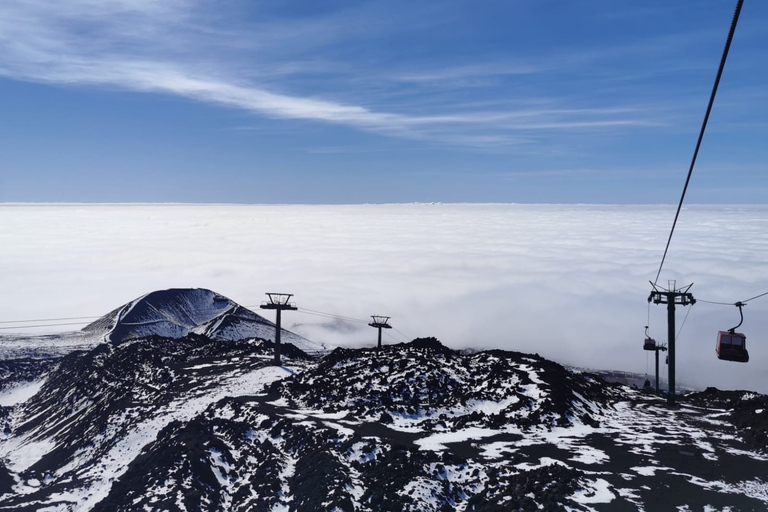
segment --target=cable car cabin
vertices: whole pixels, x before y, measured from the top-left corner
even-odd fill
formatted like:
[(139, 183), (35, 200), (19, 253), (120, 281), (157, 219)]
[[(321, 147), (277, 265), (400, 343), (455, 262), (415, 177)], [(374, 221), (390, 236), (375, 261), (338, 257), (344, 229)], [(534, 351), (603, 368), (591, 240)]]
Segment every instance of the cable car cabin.
[(744, 334), (727, 331), (719, 331), (716, 350), (718, 359), (737, 362), (743, 362), (745, 363), (749, 361), (749, 355), (746, 346), (746, 337)]
[(656, 349), (656, 341), (650, 337), (646, 337), (644, 341), (643, 348), (644, 350), (651, 351), (655, 351)]

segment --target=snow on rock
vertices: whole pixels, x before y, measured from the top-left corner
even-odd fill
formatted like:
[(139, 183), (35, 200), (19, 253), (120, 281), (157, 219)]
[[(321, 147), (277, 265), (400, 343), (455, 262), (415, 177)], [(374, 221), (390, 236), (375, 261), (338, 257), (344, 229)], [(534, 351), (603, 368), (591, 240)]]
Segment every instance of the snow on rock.
[[(153, 336), (165, 338), (179, 338), (191, 333), (203, 335), (215, 340), (230, 341), (254, 338), (274, 341), (275, 326), (272, 322), (227, 298), (210, 290), (196, 289), (171, 289), (152, 292), (118, 308), (85, 327), (82, 331), (101, 334), (108, 341), (119, 342)], [(326, 347), (283, 329), (281, 337), (283, 342), (292, 344), (303, 350), (320, 350)]]
[[(667, 409), (663, 397), (608, 383), (587, 372), (574, 372), (537, 356), (499, 351), (458, 354), (431, 338), (385, 347), (382, 351), (337, 349), (318, 361), (287, 345), (285, 367), (272, 367), (270, 342), (213, 339), (208, 333), (173, 338), (145, 337), (103, 344), (87, 352), (71, 354), (25, 382), (42, 382), (37, 392), (2, 409), (5, 425), (0, 437), (0, 510), (126, 512), (138, 510), (239, 510), (300, 512), (393, 510), (411, 512), (534, 510), (561, 511), (663, 510), (764, 510), (768, 505), (768, 454), (759, 434), (766, 406), (764, 395), (713, 391), (681, 397), (679, 408)], [(8, 380), (3, 387), (12, 397), (21, 384)]]
[(499, 434), (499, 430), (479, 428), (475, 427), (470, 427), (457, 431), (436, 433), (426, 437), (416, 440), (415, 444), (419, 446), (421, 450), (429, 450), (438, 451), (447, 449), (446, 445), (452, 443), (457, 443), (469, 440), (476, 440)]
[(0, 406), (12, 406), (22, 402), (25, 402), (39, 392), (45, 382), (45, 378), (35, 381), (20, 383), (14, 386), (0, 392)]
[(594, 480), (587, 480), (582, 482), (582, 488), (576, 491), (573, 495), (569, 496), (569, 499), (581, 504), (609, 503), (617, 497), (611, 490), (611, 484), (602, 478)]
[(271, 351), (265, 344), (247, 340), (225, 343), (205, 337), (191, 335), (183, 338), (157, 343), (156, 337), (102, 345), (85, 354), (77, 353), (66, 356), (46, 378), (36, 383), (36, 392), (27, 401), (17, 401), (6, 426), (6, 434), (0, 437), (0, 456), (4, 461), (3, 466), (17, 475), (11, 494), (0, 496), (0, 509), (23, 510), (24, 503), (37, 502), (67, 510), (90, 510), (109, 495), (113, 484), (169, 424), (188, 422), (221, 399), (260, 393), (269, 382), (293, 375), (304, 363), (288, 356), (284, 367), (265, 366), (271, 359)]

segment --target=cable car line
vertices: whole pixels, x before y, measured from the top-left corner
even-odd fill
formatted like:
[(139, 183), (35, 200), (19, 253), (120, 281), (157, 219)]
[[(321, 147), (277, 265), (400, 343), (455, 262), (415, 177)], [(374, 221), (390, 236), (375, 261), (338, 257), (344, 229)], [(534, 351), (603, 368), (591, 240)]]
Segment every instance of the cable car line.
[(648, 332), (650, 324), (650, 319), (651, 303), (649, 302), (647, 306), (647, 321), (645, 327), (645, 333), (647, 338), (652, 338)]
[(299, 308), (299, 311), (302, 311), (330, 317), (344, 320), (368, 324), (368, 320), (365, 320), (356, 318), (348, 317), (340, 315), (318, 311), (305, 308)]
[(676, 212), (663, 255), (656, 277), (653, 284), (656, 285), (663, 267), (665, 260), (678, 219), (689, 184), (706, 128), (726, 61), (743, 3), (743, 0), (738, 0), (737, 3), (720, 63), (707, 108), (687, 176)]
[[(100, 319), (103, 315), (99, 316), (65, 317), (41, 319), (11, 320), (0, 321), (0, 324), (22, 324), (35, 323), (30, 325), (15, 325), (0, 327), (0, 330), (21, 329), (45, 327), (54, 327), (70, 325), (81, 325), (89, 323), (92, 320)], [(367, 324), (367, 320), (360, 319), (313, 310), (305, 308), (299, 308), (299, 310), (307, 314), (348, 321)], [(87, 320), (82, 322), (50, 323), (42, 324), (38, 322), (52, 322), (65, 321), (67, 320)], [(259, 305), (247, 305), (241, 307), (248, 308), (253, 308)], [(407, 336), (401, 332), (401, 334), (407, 338)]]
[(71, 322), (69, 323), (48, 324), (30, 325), (15, 326), (5, 327), (0, 327), (0, 330), (19, 329), (31, 328), (46, 327), (51, 327), (71, 325), (82, 325), (90, 322)]
[[(331, 313), (323, 312), (301, 307), (299, 307), (298, 310), (307, 314), (317, 316), (354, 322), (363, 323), (368, 323), (368, 320), (359, 319), (335, 314)], [(248, 308), (253, 308), (259, 306), (257, 305), (242, 306)]]
[(732, 306), (736, 303), (731, 303), (721, 302), (711, 301), (700, 299), (697, 298), (697, 302), (701, 302), (716, 305), (723, 305)]
[(748, 302), (768, 295), (768, 291), (764, 293), (760, 294), (745, 300), (734, 302), (723, 302), (711, 301), (700, 299), (696, 300), (705, 303), (717, 305), (738, 306), (739, 303), (744, 304)]
[(36, 322), (62, 321), (69, 320), (74, 320), (97, 319), (101, 316), (88, 316), (86, 317), (68, 317), (62, 318), (40, 319), (17, 320), (9, 321), (0, 321), (0, 324), (23, 323)]
[[(741, 301), (739, 302), (745, 303), (758, 298), (768, 295), (768, 292), (764, 292), (766, 293), (763, 293), (754, 297)], [(735, 303), (734, 305), (736, 305)]]
[[(56, 318), (13, 320), (6, 320), (0, 321), (0, 324), (9, 324), (30, 323), (74, 320), (95, 320), (100, 318), (105, 315), (99, 315), (97, 316), (62, 317)], [(367, 323), (367, 321), (346, 317), (342, 317), (337, 315), (327, 314), (327, 315), (352, 321), (365, 322)], [(9, 327), (11, 328), (38, 327), (38, 325), (32, 326), (21, 326)], [(260, 305), (247, 305), (241, 307), (248, 308), (258, 307)], [(70, 324), (55, 324), (58, 325), (74, 325), (80, 323), (87, 323), (85, 322), (77, 322)], [(306, 311), (313, 311), (311, 310), (306, 310), (303, 308), (299, 308)], [(4, 329), (1, 326), (0, 329)]]
[(323, 318), (332, 319), (336, 320), (337, 319), (335, 316), (305, 311), (303, 311), (303, 313), (308, 315), (315, 316)]
[(391, 334), (388, 332), (384, 331), (384, 334), (391, 338), (394, 341), (398, 343), (402, 343), (402, 341), (400, 339), (396, 338)]
[(410, 340), (415, 339), (405, 334), (396, 328), (393, 327), (393, 330), (397, 332), (403, 336), (406, 340)]
[(686, 314), (682, 323), (676, 335), (676, 339), (679, 339), (680, 333), (681, 333), (684, 326), (689, 315), (693, 308), (694, 307), (690, 307), (689, 309), (688, 307)]

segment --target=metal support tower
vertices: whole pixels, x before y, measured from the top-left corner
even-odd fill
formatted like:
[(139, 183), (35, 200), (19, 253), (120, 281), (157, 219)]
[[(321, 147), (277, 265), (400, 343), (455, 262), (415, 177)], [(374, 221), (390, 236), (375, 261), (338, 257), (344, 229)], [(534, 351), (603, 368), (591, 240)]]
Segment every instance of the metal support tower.
[[(669, 388), (667, 400), (669, 406), (674, 406), (675, 400), (675, 306), (679, 305), (683, 306), (692, 305), (696, 303), (693, 295), (687, 291), (692, 287), (693, 283), (681, 289), (676, 289), (676, 281), (670, 280), (668, 289), (659, 288), (655, 284), (651, 282), (653, 289), (648, 298), (648, 302), (652, 301), (656, 304), (667, 304), (668, 322), (668, 332)], [(657, 352), (657, 362), (658, 360), (658, 350)]]
[(659, 351), (666, 351), (667, 349), (665, 346), (657, 345), (655, 349), (655, 388), (656, 392), (660, 392), (659, 385)]
[(261, 309), (267, 309), (276, 310), (276, 326), (274, 352), (274, 363), (277, 367), (281, 365), (280, 352), (281, 330), (281, 312), (284, 310), (298, 310), (294, 303), (289, 302), (289, 301), (293, 294), (275, 293), (266, 293), (269, 299), (260, 306)]
[(388, 324), (390, 317), (380, 316), (376, 315), (372, 315), (373, 321), (367, 325), (378, 329), (378, 341), (377, 350), (381, 350), (382, 344), (382, 329), (389, 329), (393, 328)]

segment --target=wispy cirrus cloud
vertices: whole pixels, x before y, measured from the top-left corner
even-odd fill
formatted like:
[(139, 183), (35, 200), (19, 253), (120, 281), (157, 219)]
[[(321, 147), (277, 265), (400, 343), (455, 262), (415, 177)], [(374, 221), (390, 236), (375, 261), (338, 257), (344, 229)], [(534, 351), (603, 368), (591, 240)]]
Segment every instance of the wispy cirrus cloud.
[[(358, 31), (367, 26), (364, 15), (358, 23), (349, 23), (349, 14), (342, 15), (343, 24), (331, 17), (295, 23), (277, 22), (232, 23), (231, 13), (214, 13), (211, 5), (193, 0), (73, 0), (52, 4), (38, 0), (21, 1), (9, 0), (0, 4), (0, 75), (18, 80), (75, 85), (98, 85), (151, 93), (163, 93), (250, 112), (265, 117), (330, 123), (391, 136), (478, 147), (511, 146), (530, 143), (529, 133), (645, 127), (654, 125), (641, 110), (630, 108), (522, 108), (501, 110), (451, 110), (451, 103), (431, 107), (431, 112), (401, 109), (385, 104), (372, 104), (343, 91), (343, 81), (328, 80), (340, 89), (326, 95), (290, 92), (279, 76), (315, 72), (319, 83), (330, 66), (318, 66), (317, 53), (307, 59), (307, 50), (300, 48), (298, 59), (284, 58), (277, 47), (294, 45), (309, 47), (308, 39), (317, 38), (320, 44), (343, 36), (344, 30)], [(388, 79), (394, 82), (424, 82), (479, 77), (535, 74), (540, 68), (528, 65), (477, 64), (413, 73), (391, 73)]]
[(483, 64), (467, 65), (433, 69), (431, 70), (406, 73), (393, 77), (394, 79), (405, 82), (442, 82), (447, 80), (454, 81), (458, 81), (462, 84), (466, 84), (467, 80), (483, 78), (520, 75), (528, 75), (538, 73), (544, 71), (542, 67), (529, 64), (525, 64), (513, 65), (505, 63), (485, 63)]
[(512, 180), (520, 178), (563, 177), (597, 175), (599, 171), (592, 169), (544, 169), (546, 170), (526, 171), (512, 171), (498, 174), (499, 177)]

